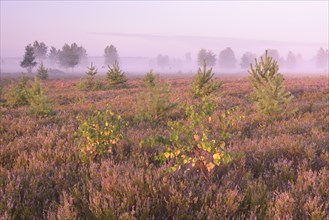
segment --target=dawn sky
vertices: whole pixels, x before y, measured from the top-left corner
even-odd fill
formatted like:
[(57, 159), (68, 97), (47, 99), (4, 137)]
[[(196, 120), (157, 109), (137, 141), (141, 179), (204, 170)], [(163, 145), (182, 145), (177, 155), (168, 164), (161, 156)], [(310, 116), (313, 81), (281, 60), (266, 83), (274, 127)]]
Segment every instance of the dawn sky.
[[(172, 36), (197, 36), (220, 37), (293, 42), (318, 43), (328, 45), (328, 1), (266, 1), (262, 2), (256, 1), (236, 1), (232, 2), (224, 1), (213, 2), (183, 1), (178, 2), (144, 1), (137, 2), (129, 1), (122, 2), (98, 1), (5, 1), (1, 0), (1, 57), (19, 57), (23, 55), (25, 46), (36, 40), (45, 42), (49, 46), (61, 48), (63, 44), (75, 42), (85, 47), (90, 56), (101, 56), (106, 45), (112, 44), (119, 45), (121, 55), (126, 56), (130, 55), (134, 48), (143, 48), (135, 44), (133, 37), (124, 37), (107, 35), (101, 33), (115, 33)], [(137, 44), (144, 44), (140, 39)], [(143, 56), (143, 51), (139, 50)]]

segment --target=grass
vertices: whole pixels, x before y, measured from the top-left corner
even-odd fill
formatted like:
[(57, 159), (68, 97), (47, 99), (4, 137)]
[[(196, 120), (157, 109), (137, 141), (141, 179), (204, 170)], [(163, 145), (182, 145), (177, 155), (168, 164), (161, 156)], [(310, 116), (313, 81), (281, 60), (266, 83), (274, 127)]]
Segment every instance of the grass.
[[(6, 219), (201, 219), (241, 219), (245, 218), (256, 219), (329, 219), (329, 126), (328, 77), (313, 77), (289, 77), (285, 80), (286, 90), (291, 92), (295, 97), (291, 104), (297, 110), (296, 114), (274, 118), (265, 117), (257, 112), (250, 98), (252, 89), (246, 77), (222, 77), (223, 85), (215, 99), (218, 105), (217, 114), (238, 106), (237, 114), (245, 116), (230, 128), (231, 136), (226, 146), (229, 152), (241, 155), (230, 162), (214, 168), (209, 175), (209, 181), (205, 181), (201, 172), (196, 169), (186, 173), (182, 171), (167, 173), (168, 164), (160, 165), (154, 158), (157, 148), (141, 148), (139, 144), (145, 138), (165, 134), (168, 128), (165, 122), (155, 125), (146, 121), (140, 122), (133, 119), (138, 112), (137, 98), (143, 91), (143, 79), (128, 80), (127, 87), (115, 90), (95, 91), (80, 91), (74, 86), (80, 81), (75, 79), (43, 81), (44, 92), (52, 102), (55, 114), (48, 117), (33, 117), (26, 106), (12, 108), (1, 102), (0, 120), (0, 217)], [(121, 116), (129, 124), (122, 144), (123, 150), (119, 152), (117, 157), (105, 157), (100, 161), (87, 164), (81, 161), (75, 135), (81, 118), (85, 118), (95, 110), (104, 111), (109, 103), (114, 113)], [(169, 100), (182, 103), (193, 103), (190, 91), (193, 77), (177, 78), (165, 78), (171, 86)], [(185, 121), (177, 108), (177, 113), (169, 119)], [(3, 80), (3, 93), (7, 92), (9, 80)], [(214, 129), (210, 131), (215, 135), (217, 131)]]

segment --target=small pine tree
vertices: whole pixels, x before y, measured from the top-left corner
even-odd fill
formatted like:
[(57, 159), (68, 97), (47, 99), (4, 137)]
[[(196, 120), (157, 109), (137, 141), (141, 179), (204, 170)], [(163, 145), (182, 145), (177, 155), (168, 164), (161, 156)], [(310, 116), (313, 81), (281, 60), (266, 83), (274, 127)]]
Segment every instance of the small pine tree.
[(46, 80), (48, 77), (48, 69), (44, 67), (43, 63), (41, 62), (38, 68), (37, 73), (37, 77), (41, 80)]
[(127, 79), (124, 72), (121, 70), (117, 61), (115, 61), (112, 67), (108, 66), (109, 69), (107, 73), (107, 79), (111, 87), (112, 86), (118, 86), (123, 85), (126, 81), (127, 83)]
[(38, 77), (35, 77), (34, 80), (35, 81), (31, 84), (29, 100), (29, 110), (32, 115), (40, 116), (44, 116), (52, 114), (53, 112), (50, 101), (49, 100), (47, 96), (45, 95), (44, 94), (42, 85), (39, 80)]
[(154, 87), (156, 84), (158, 79), (158, 75), (153, 72), (153, 70), (150, 70), (150, 71), (146, 73), (143, 80), (147, 87)]
[(283, 82), (283, 75), (277, 71), (279, 71), (279, 66), (275, 60), (274, 61), (272, 57), (268, 56), (268, 52), (266, 49), (265, 58), (261, 57), (259, 63), (256, 58), (255, 68), (251, 63), (249, 73), (249, 79), (252, 85), (254, 90), (253, 97), (260, 112), (266, 115), (276, 115), (280, 113), (286, 112), (288, 103), (289, 104), (293, 97), (289, 92), (285, 92)]
[(19, 82), (17, 83), (12, 83), (9, 87), (8, 93), (6, 95), (6, 99), (9, 106), (15, 107), (19, 106), (28, 105), (29, 102), (28, 101), (30, 94), (29, 95), (28, 84), (28, 79), (23, 73), (20, 77)]
[(87, 73), (86, 71), (87, 78), (91, 79), (92, 79), (92, 81), (97, 73), (98, 69), (94, 66), (93, 67), (93, 63), (92, 62), (90, 67), (87, 67), (88, 69)]
[(146, 88), (144, 92), (140, 96), (137, 100), (137, 109), (138, 113), (135, 116), (135, 120), (140, 121), (159, 122), (167, 118), (173, 111), (177, 104), (169, 100), (170, 88), (168, 84), (160, 85), (158, 80), (158, 76), (152, 72), (147, 73), (144, 79), (145, 85), (146, 83)]
[(208, 96), (220, 88), (222, 84), (214, 81), (213, 79), (214, 73), (213, 74), (212, 69), (211, 67), (208, 71), (207, 68), (206, 63), (203, 64), (203, 69), (199, 68), (196, 77), (195, 75), (194, 81), (192, 85), (192, 92), (194, 97), (197, 98), (201, 98), (205, 96)]
[(86, 67), (88, 68), (88, 71), (86, 73), (86, 78), (79, 83), (78, 86), (79, 89), (87, 91), (90, 90), (97, 90), (101, 88), (102, 86), (101, 82), (95, 79), (95, 75), (96, 75), (98, 70), (94, 65), (93, 67), (93, 63), (92, 62), (90, 67)]

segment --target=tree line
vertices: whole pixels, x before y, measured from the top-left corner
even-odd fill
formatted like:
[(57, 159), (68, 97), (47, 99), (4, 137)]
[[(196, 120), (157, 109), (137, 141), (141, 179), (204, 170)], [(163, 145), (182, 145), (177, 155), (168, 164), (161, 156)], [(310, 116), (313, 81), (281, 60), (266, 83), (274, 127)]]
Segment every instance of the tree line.
[[(54, 66), (58, 65), (62, 67), (67, 69), (72, 68), (72, 72), (76, 66), (81, 63), (85, 63), (87, 60), (87, 53), (86, 49), (82, 46), (78, 46), (76, 43), (68, 44), (67, 43), (63, 45), (62, 49), (56, 49), (55, 47), (51, 46), (48, 54), (48, 48), (44, 42), (35, 41), (33, 44), (28, 44), (25, 48), (25, 53), (22, 60), (20, 66), (27, 69), (28, 73), (31, 73), (33, 69), (38, 63), (42, 64), (44, 60), (48, 58), (50, 64)], [(114, 63), (119, 61), (119, 56), (116, 48), (112, 44), (104, 49), (104, 63), (107, 65), (113, 65)]]
[[(201, 49), (198, 54), (198, 65), (202, 66), (204, 63), (212, 67), (216, 65), (217, 60), (219, 67), (226, 69), (237, 68), (238, 60), (235, 55), (233, 50), (229, 47), (226, 48), (219, 53), (218, 59), (216, 59), (216, 55), (211, 50)], [(302, 62), (302, 54), (295, 54), (291, 51), (288, 52), (286, 59), (279, 54), (278, 50), (274, 49), (267, 50), (269, 56), (271, 57), (276, 61), (282, 66), (289, 69), (292, 69), (296, 67), (298, 63)], [(317, 53), (315, 57), (316, 66), (320, 68), (324, 68), (328, 66), (329, 51), (322, 48), (320, 48)], [(246, 69), (250, 67), (251, 64), (255, 62), (257, 55), (251, 52), (245, 52), (242, 56), (239, 64), (242, 69)], [(266, 54), (262, 54), (263, 57)]]
[[(65, 43), (61, 49), (56, 49), (55, 47), (51, 46), (48, 54), (48, 48), (44, 42), (35, 41), (33, 44), (28, 44), (25, 49), (25, 53), (23, 59), (20, 64), (22, 68), (26, 68), (29, 73), (31, 73), (33, 68), (39, 63), (43, 63), (44, 60), (48, 58), (50, 64), (54, 66), (58, 65), (67, 69), (71, 68), (72, 72), (76, 66), (87, 61), (87, 51), (83, 46), (79, 46), (75, 43), (69, 44)], [(243, 69), (248, 69), (258, 56), (251, 52), (245, 52), (242, 56), (239, 64), (238, 61), (233, 50), (229, 46), (218, 54), (218, 59), (214, 52), (210, 50), (202, 49), (198, 52), (197, 61), (199, 66), (203, 66), (203, 64), (213, 67), (217, 64), (220, 67), (224, 69), (232, 69), (238, 67), (238, 65)], [(298, 63), (302, 62), (302, 58), (301, 54), (296, 54), (290, 51), (289, 52), (286, 58), (282, 57), (276, 49), (269, 49), (268, 54), (282, 66), (291, 69), (295, 68)], [(103, 57), (104, 56), (104, 65), (112, 65), (116, 62), (119, 62), (119, 55), (115, 45), (105, 46)], [(326, 68), (328, 65), (328, 60), (329, 54), (328, 49), (326, 50), (320, 47), (315, 57), (316, 66), (320, 68)], [(168, 55), (159, 54), (156, 58), (157, 66), (161, 68), (169, 67), (170, 63), (170, 59)], [(190, 53), (186, 53), (185, 58), (187, 63), (191, 63), (192, 61)], [(183, 61), (177, 59), (172, 61), (178, 65)]]

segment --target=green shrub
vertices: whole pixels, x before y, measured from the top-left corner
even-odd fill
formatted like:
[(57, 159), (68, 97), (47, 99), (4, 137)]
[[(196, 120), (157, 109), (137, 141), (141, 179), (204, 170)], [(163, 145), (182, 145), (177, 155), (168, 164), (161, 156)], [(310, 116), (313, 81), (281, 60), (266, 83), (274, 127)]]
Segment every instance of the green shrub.
[(146, 86), (145, 91), (141, 93), (140, 97), (137, 100), (137, 113), (135, 117), (136, 121), (141, 121), (158, 122), (167, 118), (172, 112), (177, 104), (169, 100), (170, 88), (168, 84), (160, 85), (158, 80), (158, 76), (151, 72), (150, 72), (145, 75), (144, 81)]
[(105, 156), (109, 155), (113, 155), (114, 151), (123, 143), (120, 143), (124, 137), (124, 128), (128, 125), (123, 120), (120, 115), (116, 116), (109, 108), (104, 112), (96, 111), (90, 116), (85, 120), (81, 120), (76, 134), (78, 146), (80, 149), (80, 153), (82, 161), (86, 162), (100, 159)]
[(78, 89), (85, 91), (93, 91), (102, 89), (103, 86), (100, 80), (96, 80), (95, 78), (95, 74), (96, 76), (98, 70), (97, 69), (95, 66), (94, 67), (92, 62), (90, 67), (86, 67), (88, 68), (88, 71), (86, 73), (86, 78), (82, 80), (82, 81), (77, 84)]
[(215, 109), (215, 104), (204, 98), (203, 102), (197, 105), (191, 105), (186, 108), (185, 114), (187, 118), (186, 121), (172, 121), (168, 122), (169, 131), (167, 136), (159, 136), (143, 140), (140, 144), (143, 147), (149, 145), (153, 147), (160, 145), (161, 149), (155, 158), (163, 164), (168, 163), (170, 167), (169, 170), (174, 171), (182, 169), (185, 171), (196, 168), (202, 171), (204, 177), (208, 179), (208, 173), (211, 172), (214, 167), (231, 160), (231, 156), (225, 149), (225, 141), (231, 135), (225, 130), (217, 130), (214, 134), (213, 128), (219, 124), (226, 123), (229, 121), (223, 119), (223, 114), (216, 118), (213, 114)]
[(29, 95), (28, 82), (28, 78), (23, 74), (22, 74), (19, 79), (18, 83), (16, 83), (12, 82), (6, 95), (6, 99), (8, 104), (13, 107), (28, 105), (28, 101), (30, 94)]
[(291, 101), (293, 97), (289, 92), (284, 91), (283, 79), (283, 75), (279, 73), (279, 67), (276, 60), (275, 62), (272, 57), (268, 56), (268, 52), (266, 49), (265, 58), (261, 57), (259, 62), (256, 60), (255, 68), (251, 63), (251, 67), (249, 71), (249, 79), (253, 87), (253, 98), (256, 103), (258, 110), (262, 113), (266, 115), (279, 115), (277, 114), (288, 112), (287, 106)]
[(28, 102), (29, 102), (29, 111), (32, 115), (41, 116), (45, 116), (53, 114), (54, 112), (52, 108), (51, 103), (46, 95), (44, 95), (42, 84), (39, 82), (38, 77), (35, 77), (34, 81), (31, 85)]
[(124, 72), (120, 69), (119, 64), (116, 60), (111, 68), (109, 65), (108, 67), (109, 69), (107, 73), (107, 79), (111, 87), (118, 87), (124, 85), (127, 81), (127, 79)]
[(4, 101), (3, 96), (3, 88), (1, 84), (0, 87), (0, 107), (2, 105)]
[(169, 134), (165, 136), (160, 136), (144, 140), (140, 144), (142, 147), (146, 145), (151, 145), (151, 147), (155, 147), (155, 145), (160, 144), (161, 150), (154, 158), (162, 163), (168, 163), (170, 167), (169, 170), (174, 171), (182, 169), (186, 171), (195, 167), (201, 171), (206, 179), (208, 179), (208, 173), (211, 172), (214, 167), (231, 160), (231, 155), (225, 151), (225, 139), (230, 135), (224, 130), (215, 132), (212, 132), (214, 125), (224, 123), (227, 125), (228, 121), (223, 120), (223, 115), (220, 115), (217, 119), (213, 119), (216, 105), (212, 97), (213, 93), (218, 89), (220, 85), (212, 81), (213, 74), (211, 69), (207, 71), (206, 69), (206, 65), (204, 65), (203, 72), (200, 67), (192, 87), (193, 89), (193, 96), (196, 98), (195, 103), (186, 107), (185, 111), (186, 121), (172, 121), (168, 122)]
[(204, 62), (203, 69), (199, 68), (197, 74), (194, 78), (194, 80), (192, 86), (192, 92), (194, 97), (197, 98), (207, 96), (213, 93), (219, 89), (221, 87), (222, 83), (219, 83), (213, 80), (214, 72), (213, 74), (212, 69), (211, 67), (208, 71), (206, 65)]
[(42, 80), (46, 80), (48, 77), (48, 69), (44, 67), (43, 63), (41, 62), (37, 70), (37, 77)]
[(147, 87), (155, 87), (158, 82), (158, 78), (159, 78), (158, 74), (153, 73), (153, 70), (151, 70), (145, 74), (143, 81)]

